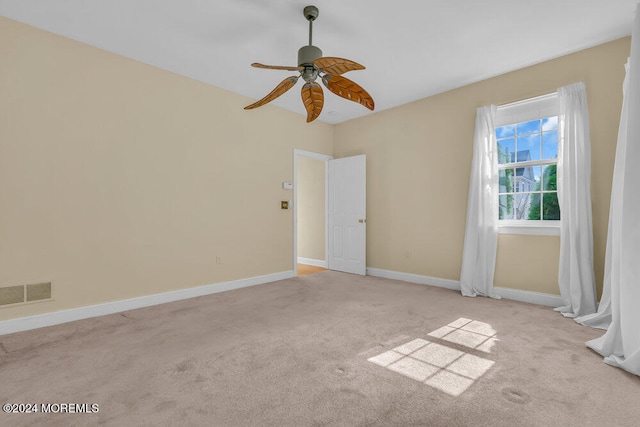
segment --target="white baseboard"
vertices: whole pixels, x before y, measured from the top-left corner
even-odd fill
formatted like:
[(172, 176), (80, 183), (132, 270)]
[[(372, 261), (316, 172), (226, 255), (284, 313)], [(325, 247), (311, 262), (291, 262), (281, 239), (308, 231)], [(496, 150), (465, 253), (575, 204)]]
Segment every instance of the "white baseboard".
[[(367, 270), (367, 275), (409, 282), (419, 284), (435, 286), (460, 291), (460, 282), (456, 280), (445, 279), (426, 276), (368, 267)], [(564, 305), (562, 298), (558, 295), (500, 287), (493, 287), (497, 294), (506, 299), (535, 304), (543, 305), (553, 307), (558, 307)]]
[(291, 270), (271, 274), (201, 286), (139, 297), (123, 300), (99, 304), (25, 317), (0, 321), (0, 335), (7, 334), (44, 327), (94, 317), (116, 313), (170, 302), (257, 285), (295, 277), (295, 272)]
[(565, 305), (560, 295), (521, 290), (501, 287), (493, 287), (496, 293), (506, 299), (535, 304), (553, 307), (559, 307)]
[(325, 268), (327, 268), (327, 262), (324, 260), (320, 260), (301, 257), (297, 257), (297, 262), (301, 264), (303, 264), (320, 267)]
[[(282, 280), (295, 277), (295, 271), (282, 272), (179, 290), (105, 303), (37, 315), (0, 321), (0, 335), (8, 334), (43, 327), (140, 308), (206, 295)], [(432, 277), (375, 268), (367, 268), (367, 275), (456, 290), (460, 290), (460, 281)], [(563, 302), (561, 296), (557, 295), (499, 287), (495, 287), (496, 292), (504, 298), (524, 302), (554, 307), (562, 306)], [(314, 265), (307, 262), (303, 262), (309, 265)]]
[(460, 285), (459, 281), (432, 277), (414, 274), (367, 267), (367, 275), (409, 282), (418, 284), (429, 285), (455, 290), (460, 290)]

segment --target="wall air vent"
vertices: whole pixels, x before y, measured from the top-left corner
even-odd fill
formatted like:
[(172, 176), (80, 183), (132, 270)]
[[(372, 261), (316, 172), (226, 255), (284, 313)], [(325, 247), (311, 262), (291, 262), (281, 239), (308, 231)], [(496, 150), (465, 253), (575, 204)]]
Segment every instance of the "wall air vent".
[(42, 283), (5, 287), (0, 287), (0, 307), (10, 305), (37, 301), (48, 300), (52, 298), (52, 282), (45, 282), (47, 283)]

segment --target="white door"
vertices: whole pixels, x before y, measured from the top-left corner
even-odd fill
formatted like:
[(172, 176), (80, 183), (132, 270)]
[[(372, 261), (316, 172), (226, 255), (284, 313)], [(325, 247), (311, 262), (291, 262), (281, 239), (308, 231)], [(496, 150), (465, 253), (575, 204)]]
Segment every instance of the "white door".
[(337, 159), (328, 161), (328, 250), (328, 269), (363, 275), (366, 275), (366, 155)]

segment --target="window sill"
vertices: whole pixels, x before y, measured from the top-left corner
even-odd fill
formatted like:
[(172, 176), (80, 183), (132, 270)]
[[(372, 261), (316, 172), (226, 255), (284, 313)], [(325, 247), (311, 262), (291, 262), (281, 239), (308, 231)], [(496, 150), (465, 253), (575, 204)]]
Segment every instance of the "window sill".
[(502, 224), (498, 226), (498, 234), (504, 234), (529, 235), (560, 236), (560, 225), (558, 224), (549, 225), (519, 224)]

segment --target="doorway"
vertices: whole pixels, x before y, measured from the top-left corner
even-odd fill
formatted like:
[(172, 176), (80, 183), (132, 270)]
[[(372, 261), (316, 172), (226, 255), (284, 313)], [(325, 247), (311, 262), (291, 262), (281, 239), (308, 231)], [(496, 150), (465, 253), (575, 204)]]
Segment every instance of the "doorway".
[(331, 156), (295, 149), (294, 153), (293, 218), (293, 268), (297, 275), (297, 267), (298, 263), (339, 271), (362, 275), (366, 275), (366, 155), (361, 155), (342, 158), (334, 160)]
[(327, 269), (327, 191), (327, 161), (333, 158), (327, 155), (295, 149), (294, 154), (294, 183), (293, 187), (294, 245), (294, 269), (297, 275), (301, 275), (313, 273)]

